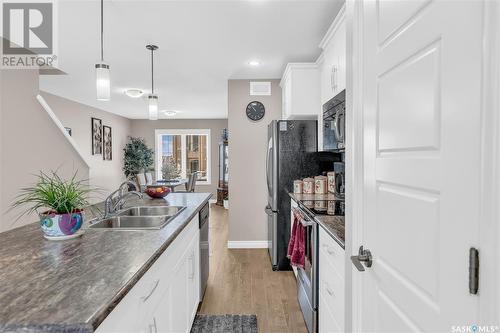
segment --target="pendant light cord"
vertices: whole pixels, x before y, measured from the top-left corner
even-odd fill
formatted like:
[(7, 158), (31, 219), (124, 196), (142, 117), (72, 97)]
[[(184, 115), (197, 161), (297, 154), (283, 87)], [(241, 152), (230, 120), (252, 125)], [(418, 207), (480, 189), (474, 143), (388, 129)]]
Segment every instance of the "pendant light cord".
[(101, 0), (101, 59), (102, 63), (104, 61), (103, 52), (103, 36), (104, 32), (103, 25), (103, 0)]
[(154, 94), (154, 61), (153, 56), (154, 50), (152, 47), (151, 52), (151, 79), (152, 91), (153, 96)]

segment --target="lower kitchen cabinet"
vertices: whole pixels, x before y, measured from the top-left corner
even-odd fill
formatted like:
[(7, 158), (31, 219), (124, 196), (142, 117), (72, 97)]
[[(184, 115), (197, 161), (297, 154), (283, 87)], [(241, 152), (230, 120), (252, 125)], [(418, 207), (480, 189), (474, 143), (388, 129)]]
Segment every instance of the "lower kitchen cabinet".
[(198, 216), (197, 214), (145, 274), (118, 304), (96, 330), (97, 333), (118, 332), (163, 333), (179, 333), (189, 332), (196, 313), (199, 301), (200, 270), (199, 261), (199, 239)]
[(318, 323), (319, 333), (344, 332), (345, 328), (344, 322), (345, 310), (345, 272), (344, 268), (345, 256), (345, 252), (325, 230), (321, 227), (319, 229), (319, 249), (318, 253), (319, 265), (319, 296)]

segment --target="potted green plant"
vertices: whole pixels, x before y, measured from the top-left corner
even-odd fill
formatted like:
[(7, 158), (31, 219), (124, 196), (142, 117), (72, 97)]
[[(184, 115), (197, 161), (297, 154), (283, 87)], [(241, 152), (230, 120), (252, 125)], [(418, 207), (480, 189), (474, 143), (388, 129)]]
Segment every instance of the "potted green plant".
[(89, 205), (88, 198), (91, 191), (85, 180), (77, 180), (77, 174), (76, 172), (70, 180), (63, 180), (54, 170), (47, 173), (41, 171), (37, 177), (36, 183), (32, 187), (22, 188), (11, 208), (24, 207), (25, 209), (19, 216), (35, 213), (39, 214), (41, 228), (44, 233), (44, 237), (50, 240), (56, 240), (74, 238), (81, 235), (80, 229), (83, 222), (82, 209)]
[(146, 145), (144, 138), (129, 137), (129, 141), (127, 143), (124, 148), (124, 163), (123, 170), (125, 175), (128, 179), (132, 179), (139, 173), (152, 170), (154, 162), (154, 151)]

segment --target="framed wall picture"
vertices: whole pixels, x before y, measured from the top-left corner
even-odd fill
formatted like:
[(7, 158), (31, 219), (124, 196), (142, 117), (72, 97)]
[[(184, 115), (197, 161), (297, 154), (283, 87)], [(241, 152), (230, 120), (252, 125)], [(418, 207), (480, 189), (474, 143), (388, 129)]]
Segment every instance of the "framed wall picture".
[(103, 135), (102, 125), (102, 121), (101, 119), (93, 118), (92, 116), (91, 120), (92, 132), (92, 155), (97, 155), (102, 154), (103, 144), (102, 133)]
[(106, 160), (112, 160), (112, 131), (111, 127), (107, 126), (103, 126), (103, 159)]

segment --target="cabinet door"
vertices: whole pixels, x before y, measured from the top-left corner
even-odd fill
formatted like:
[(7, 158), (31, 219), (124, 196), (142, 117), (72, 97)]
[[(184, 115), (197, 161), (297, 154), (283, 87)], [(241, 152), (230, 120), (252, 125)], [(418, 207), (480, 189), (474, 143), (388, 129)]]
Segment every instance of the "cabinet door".
[(199, 233), (193, 239), (189, 247), (187, 255), (187, 260), (188, 270), (187, 281), (188, 303), (187, 314), (188, 312), (188, 326), (191, 326), (197, 310), (199, 302), (200, 296), (199, 294), (200, 290), (200, 260), (199, 237)]
[(318, 320), (319, 324), (318, 327), (319, 333), (345, 332), (344, 331), (337, 322), (335, 318), (332, 314), (328, 306), (322, 297), (320, 295), (319, 302), (319, 307)]
[(342, 21), (335, 35), (336, 63), (337, 68), (334, 79), (335, 87), (336, 89), (335, 94), (339, 93), (346, 88), (346, 32), (345, 21)]
[(285, 78), (282, 90), (282, 103), (283, 101), (282, 110), (283, 110), (282, 115), (282, 119), (287, 119), (291, 116), (292, 112), (291, 93), (292, 85), (291, 78), (291, 74), (290, 74)]

